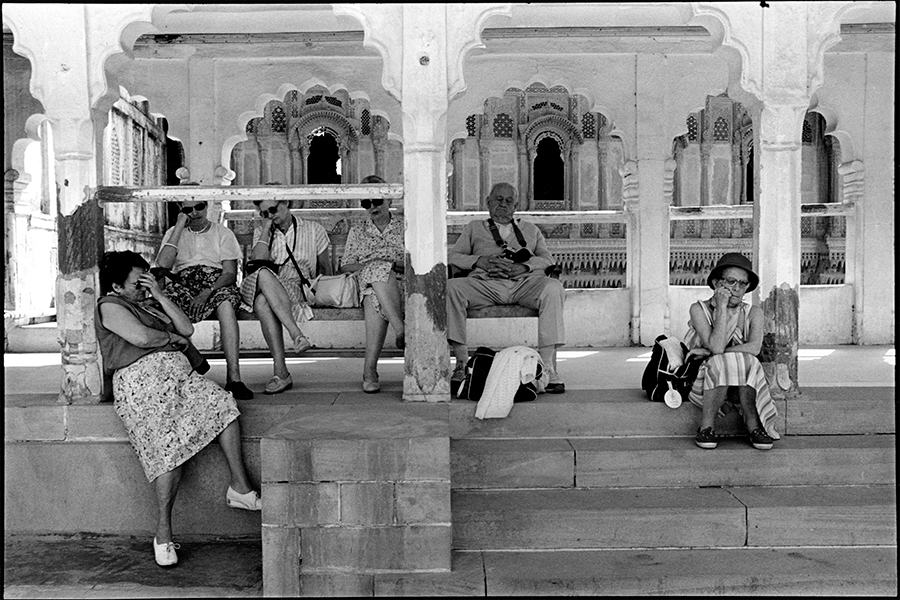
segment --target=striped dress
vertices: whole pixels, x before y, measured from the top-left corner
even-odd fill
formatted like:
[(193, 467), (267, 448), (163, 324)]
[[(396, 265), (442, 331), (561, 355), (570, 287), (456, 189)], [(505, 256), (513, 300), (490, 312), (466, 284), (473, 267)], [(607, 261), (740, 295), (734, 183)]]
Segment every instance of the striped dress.
[[(756, 390), (756, 408), (761, 422), (767, 434), (774, 439), (781, 439), (775, 428), (777, 413), (776, 407), (771, 397), (767, 380), (759, 360), (754, 356), (741, 352), (727, 352), (707, 358), (701, 366), (697, 377), (689, 394), (689, 400), (700, 408), (703, 404), (703, 392), (716, 387), (731, 386), (750, 386)], [(743, 327), (736, 326), (726, 347), (742, 344), (749, 339), (750, 307), (747, 303), (742, 303), (743, 319)], [(684, 343), (691, 349), (701, 345), (698, 335), (690, 324)], [(708, 322), (712, 325), (712, 312), (707, 300), (699, 303)], [(730, 410), (732, 405), (726, 402), (718, 414), (722, 415)]]

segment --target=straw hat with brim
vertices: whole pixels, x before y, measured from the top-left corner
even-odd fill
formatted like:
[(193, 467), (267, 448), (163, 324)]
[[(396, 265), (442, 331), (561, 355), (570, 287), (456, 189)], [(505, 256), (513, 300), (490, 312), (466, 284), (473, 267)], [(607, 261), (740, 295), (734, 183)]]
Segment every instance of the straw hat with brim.
[(724, 270), (730, 267), (735, 267), (740, 268), (746, 271), (748, 276), (749, 285), (745, 292), (751, 292), (756, 288), (759, 282), (759, 278), (756, 273), (752, 270), (752, 263), (743, 255), (739, 253), (727, 253), (721, 257), (709, 275), (707, 281), (709, 287), (715, 290), (713, 281), (720, 279)]

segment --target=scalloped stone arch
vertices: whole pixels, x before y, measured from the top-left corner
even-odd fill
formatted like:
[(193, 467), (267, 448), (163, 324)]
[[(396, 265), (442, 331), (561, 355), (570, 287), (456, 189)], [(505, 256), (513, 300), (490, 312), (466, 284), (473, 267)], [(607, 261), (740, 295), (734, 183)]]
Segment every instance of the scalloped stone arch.
[(584, 141), (581, 131), (568, 119), (559, 115), (545, 115), (531, 122), (525, 131), (523, 137), (530, 147), (536, 147), (537, 140), (537, 136), (546, 131), (555, 131), (563, 141), (565, 145), (560, 147), (567, 152), (571, 149), (574, 141), (581, 145)]
[(302, 147), (314, 129), (323, 126), (331, 125), (330, 129), (338, 136), (336, 140), (339, 146), (345, 145), (355, 147), (359, 141), (354, 127), (347, 118), (337, 112), (323, 109), (310, 112), (299, 119), (291, 128), (289, 139), (297, 139)]

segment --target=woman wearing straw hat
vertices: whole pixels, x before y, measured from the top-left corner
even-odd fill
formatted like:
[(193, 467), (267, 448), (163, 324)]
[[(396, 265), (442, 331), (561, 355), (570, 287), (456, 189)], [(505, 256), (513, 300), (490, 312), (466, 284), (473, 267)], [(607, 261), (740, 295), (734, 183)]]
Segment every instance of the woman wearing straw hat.
[(725, 402), (737, 396), (739, 407), (749, 431), (751, 444), (757, 449), (768, 450), (780, 436), (775, 429), (776, 408), (770, 394), (766, 378), (757, 356), (760, 352), (763, 336), (763, 313), (759, 307), (749, 305), (743, 301), (743, 296), (757, 287), (759, 279), (752, 269), (751, 261), (739, 253), (727, 253), (721, 257), (709, 275), (707, 283), (714, 292), (710, 299), (696, 302), (690, 308), (690, 326), (686, 342), (692, 353), (706, 358), (699, 372), (689, 396), (691, 402), (702, 408), (702, 419), (695, 441), (700, 448), (713, 449), (719, 444), (714, 429), (716, 414), (727, 412), (732, 407)]

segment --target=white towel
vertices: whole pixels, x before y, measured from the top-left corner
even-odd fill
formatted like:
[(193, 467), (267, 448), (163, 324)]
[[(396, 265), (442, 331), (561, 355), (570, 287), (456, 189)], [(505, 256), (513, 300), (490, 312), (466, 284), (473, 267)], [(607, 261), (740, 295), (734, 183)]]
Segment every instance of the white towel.
[(665, 350), (668, 358), (668, 371), (673, 372), (684, 363), (684, 352), (680, 341), (673, 337), (667, 337), (659, 342), (660, 346)]
[(493, 361), (485, 383), (484, 391), (476, 407), (475, 417), (479, 419), (492, 418), (505, 418), (509, 413), (513, 405), (515, 395), (521, 384), (535, 381), (536, 370), (539, 363), (543, 366), (540, 356), (536, 350), (523, 346), (514, 346), (505, 349), (496, 354)]

